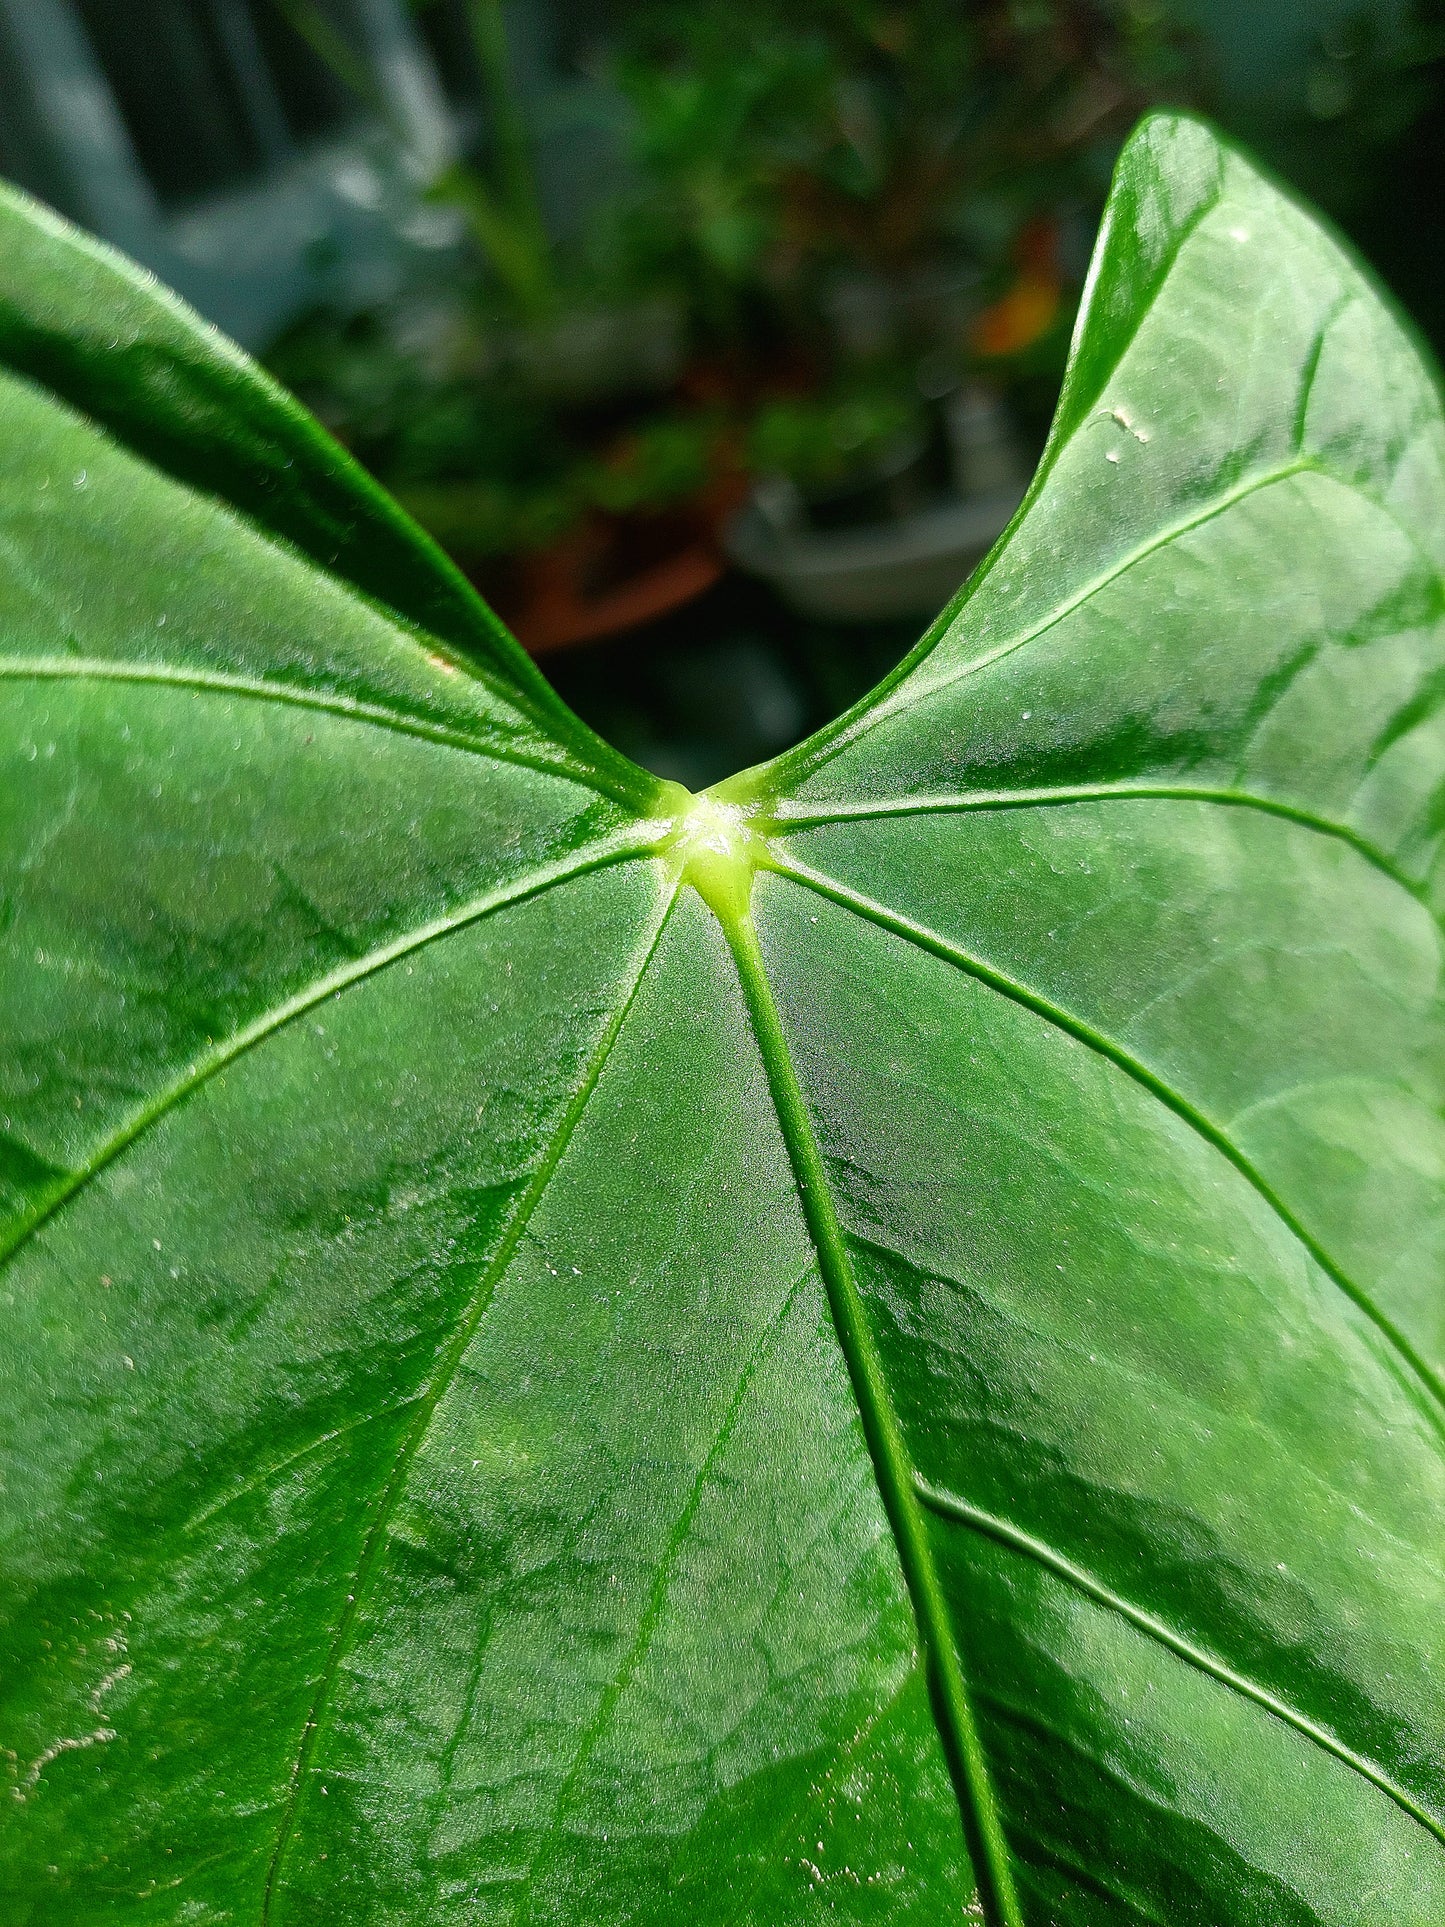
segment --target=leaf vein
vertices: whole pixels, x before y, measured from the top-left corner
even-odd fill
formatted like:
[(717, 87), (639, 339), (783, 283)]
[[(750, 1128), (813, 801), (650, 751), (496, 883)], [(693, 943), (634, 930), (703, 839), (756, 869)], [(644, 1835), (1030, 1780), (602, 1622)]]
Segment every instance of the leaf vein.
[(270, 1922), (284, 1859), (294, 1833), (305, 1777), (319, 1739), (321, 1718), (336, 1681), (368, 1587), (374, 1575), (388, 1525), (400, 1501), (407, 1478), (437, 1410), (455, 1376), (575, 1131), (635, 1000), (676, 899), (676, 884), (667, 890), (637, 952), (637, 961), (627, 989), (603, 1030), (492, 1260), (484, 1269), (473, 1298), (442, 1353), (436, 1371), (419, 1398), (417, 1414), (400, 1447), (391, 1472), (379, 1496), (299, 1743), (281, 1823), (264, 1884), (259, 1927)]
[(1369, 1781), (1445, 1845), (1445, 1824), (1398, 1784), (1380, 1767), (1262, 1685), (1218, 1659), (1153, 1614), (1121, 1596), (1044, 1541), (916, 1474), (915, 1483), (921, 1501), (936, 1514), (987, 1536), (1034, 1561), (1125, 1620), (1193, 1666), (1256, 1703)]
[(280, 1475), (341, 1438), (391, 1417), (414, 1402), (415, 1394), (392, 1405), (365, 1413), (325, 1432), (230, 1489), (187, 1518), (178, 1530), (182, 1537), (192, 1534), (230, 1508), (265, 1488)]
[(1377, 846), (1351, 828), (1286, 801), (1234, 790), (1188, 785), (1128, 784), (1075, 785), (1033, 790), (978, 792), (877, 800), (793, 811), (785, 805), (770, 818), (766, 827), (779, 835), (838, 823), (933, 814), (986, 813), (1102, 802), (1145, 800), (1185, 801), (1258, 811), (1342, 841), (1427, 908), (1429, 904), (1422, 887)]
[(989, 667), (1043, 636), (1092, 600), (1126, 573), (1203, 525), (1222, 516), (1250, 496), (1296, 476), (1314, 465), (1301, 458), (1241, 482), (1127, 552), (1032, 626), (963, 663), (938, 680), (916, 689), (902, 687), (866, 715), (851, 740), (855, 741), (902, 707), (913, 708), (932, 701), (965, 679)]
[(0, 681), (94, 680), (132, 685), (174, 687), (284, 705), (328, 714), (469, 753), (486, 760), (534, 770), (602, 794), (614, 794), (564, 763), (488, 742), (466, 731), (410, 717), (387, 706), (327, 691), (309, 690), (237, 674), (160, 662), (134, 663), (82, 657), (56, 656), (0, 659)]
[[(806, 768), (809, 776), (900, 709), (914, 709), (939, 697), (965, 679), (989, 667), (1048, 633), (1137, 565), (1221, 515), (1250, 496), (1318, 466), (1303, 458), (1296, 459), (1241, 482), (1131, 549), (1028, 628), (959, 665), (935, 681), (914, 688), (911, 681), (897, 683), (882, 700), (856, 718), (852, 729), (828, 742)], [(957, 612), (961, 617), (966, 603)]]
[(771, 1837), (770, 1852), (757, 1856), (759, 1870), (722, 1927), (741, 1927), (742, 1923), (755, 1921), (751, 1911), (767, 1878), (776, 1868), (776, 1856), (789, 1835), (813, 1807), (843, 1766), (850, 1762), (878, 1728), (895, 1710), (903, 1699), (915, 1676), (911, 1666), (894, 1690), (869, 1715), (848, 1740), (835, 1749), (826, 1766), (809, 1784), (787, 1812)]
[(318, 978), (198, 1056), (184, 1073), (134, 1113), (90, 1152), (90, 1156), (23, 1219), (0, 1249), (0, 1270), (48, 1222), (145, 1133), (217, 1073), (301, 1015), (431, 943), (505, 909), (598, 868), (648, 854), (648, 844), (636, 841), (636, 830), (594, 843), (568, 860), (543, 867), (410, 931)]
[(695, 1521), (706, 1487), (734, 1429), (755, 1374), (773, 1348), (785, 1320), (810, 1272), (805, 1270), (794, 1283), (760, 1335), (745, 1364), (717, 1432), (695, 1476), (687, 1498), (662, 1553), (631, 1647), (601, 1698), (596, 1712), (580, 1740), (570, 1767), (564, 1776), (547, 1831), (554, 1847), (551, 1853), (544, 1850), (526, 1876), (526, 1898), (518, 1927), (529, 1921), (537, 1883), (555, 1855), (555, 1832), (566, 1811), (578, 1780), (615, 1714), (616, 1708), (650, 1647), (662, 1613), (673, 1571)]
[(819, 872), (775, 855), (770, 867), (783, 876), (949, 964), (1047, 1022), (1112, 1063), (1162, 1103), (1229, 1161), (1331, 1281), (1372, 1323), (1407, 1366), (1429, 1398), (1423, 1409), (1430, 1423), (1445, 1438), (1445, 1381), (1368, 1293), (1346, 1273), (1222, 1129), (1142, 1061), (1092, 1025), (927, 928)]
[[(881, 699), (854, 715), (837, 735), (815, 743), (808, 759), (796, 773), (798, 781), (804, 780), (900, 710), (913, 710), (931, 702), (957, 685), (1043, 636), (1087, 604), (1127, 572), (1251, 496), (1300, 475), (1313, 474), (1360, 498), (1388, 520), (1413, 552), (1433, 582), (1442, 583), (1441, 568), (1416, 533), (1385, 500), (1353, 478), (1340, 475), (1318, 460), (1302, 455), (1261, 474), (1249, 477), (1127, 552), (1029, 628), (962, 663), (936, 681), (913, 686), (913, 669), (922, 667), (922, 659), (907, 661), (908, 677), (879, 686)], [(972, 584), (953, 617), (961, 616), (977, 584)]]
[[(204, 491), (175, 470), (145, 454), (114, 424), (103, 425), (47, 382), (11, 367), (5, 377), (44, 394), (67, 417), (115, 442), (133, 460), (210, 508), (261, 544), (302, 564), (360, 603), (435, 659), (437, 652), (445, 650), (449, 665), (485, 688), (490, 695), (544, 731), (568, 713), (528, 657), (517, 649), (517, 665), (509, 679), (469, 647), (442, 639), (391, 600), (366, 588), (348, 572), (337, 574), (294, 537), (281, 532), (231, 496)], [(399, 535), (446, 584), (456, 614), (462, 615), (475, 636), (478, 626), (489, 644), (517, 645), (455, 563), (382, 486), (349, 456), (344, 456), (350, 488), (358, 486), (394, 536)], [(306, 439), (332, 459), (340, 452), (323, 429), (268, 377), (263, 377), (274, 396), (304, 429)], [(59, 615), (52, 590), (26, 561), (24, 546), (13, 536), (0, 534), (0, 543), (35, 594)], [(253, 377), (256, 369), (237, 357)]]
[(1293, 419), (1292, 443), (1297, 453), (1304, 455), (1309, 411), (1322, 358), (1330, 331), (1355, 298), (1353, 289), (1345, 288), (1330, 304), (1313, 336), (1302, 367)]

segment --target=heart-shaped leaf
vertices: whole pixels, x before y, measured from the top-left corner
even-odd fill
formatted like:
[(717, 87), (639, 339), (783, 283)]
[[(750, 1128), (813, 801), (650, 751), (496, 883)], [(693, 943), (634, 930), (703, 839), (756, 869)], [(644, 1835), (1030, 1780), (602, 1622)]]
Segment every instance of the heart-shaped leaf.
[(1053, 438), (1011, 533), (901, 670), (850, 715), (776, 762), (692, 799), (594, 743), (396, 513), (292, 406), (166, 298), (23, 202), (0, 215), (0, 1250), (2, 1895), (23, 1927), (380, 1927), (992, 1922), (993, 1927), (1432, 1927), (1445, 1917), (1445, 1329), (1438, 857), (1445, 771), (1445, 425), (1431, 377), (1369, 284), (1313, 222), (1196, 122), (1151, 119), (1122, 157)]

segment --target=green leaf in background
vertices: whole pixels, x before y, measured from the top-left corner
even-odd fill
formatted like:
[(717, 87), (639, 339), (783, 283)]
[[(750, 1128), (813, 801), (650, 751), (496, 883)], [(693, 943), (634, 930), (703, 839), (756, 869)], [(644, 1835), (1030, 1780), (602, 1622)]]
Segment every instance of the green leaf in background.
[[(1445, 770), (1445, 426), (1429, 375), (1369, 285), (1313, 223), (1197, 123), (1158, 118), (1125, 150), (1052, 443), (1011, 534), (905, 666), (855, 712), (775, 763), (692, 800), (590, 742), (501, 641), (479, 677), (425, 635), (428, 553), (300, 418), (174, 308), (29, 207), (8, 203), (1, 283), (11, 368), (0, 388), (0, 1250), (1, 1898), (15, 1927), (665, 1927), (939, 1927), (1437, 1927), (1445, 1912), (1445, 1333), (1439, 855)], [(485, 623), (438, 570), (439, 642)], [(175, 384), (132, 381), (135, 343), (164, 339)], [(330, 559), (316, 532), (335, 504), (358, 533)]]

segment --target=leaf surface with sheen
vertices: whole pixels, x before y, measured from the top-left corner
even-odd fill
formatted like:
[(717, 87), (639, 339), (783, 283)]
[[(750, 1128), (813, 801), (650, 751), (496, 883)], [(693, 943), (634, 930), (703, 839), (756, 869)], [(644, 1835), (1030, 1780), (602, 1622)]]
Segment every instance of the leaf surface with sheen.
[(407, 522), (296, 409), (167, 297), (17, 198), (0, 207), (0, 1655), (0, 1896), (17, 1927), (621, 1926), (858, 1927), (1434, 1927), (1445, 1915), (1445, 1149), (1439, 924), (1445, 754), (1445, 423), (1431, 375), (1369, 283), (1314, 222), (1196, 122), (1155, 117), (1122, 156), (1052, 438), (1016, 524), (908, 661), (858, 708), (789, 754), (695, 799), (634, 769), (573, 720)]

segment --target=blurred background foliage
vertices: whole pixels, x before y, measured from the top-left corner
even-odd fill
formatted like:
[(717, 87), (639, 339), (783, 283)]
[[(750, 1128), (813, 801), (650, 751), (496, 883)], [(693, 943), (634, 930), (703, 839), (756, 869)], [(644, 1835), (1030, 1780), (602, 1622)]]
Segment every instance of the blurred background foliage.
[(659, 772), (696, 785), (779, 749), (854, 699), (904, 650), (1004, 527), (1043, 443), (1111, 164), (1129, 127), (1151, 104), (1180, 104), (1208, 113), (1335, 219), (1438, 344), (1445, 338), (1445, 18), (1428, 0), (987, 0), (410, 0), (0, 0), (0, 167), (143, 259), (259, 352), (464, 566), (587, 719)]

